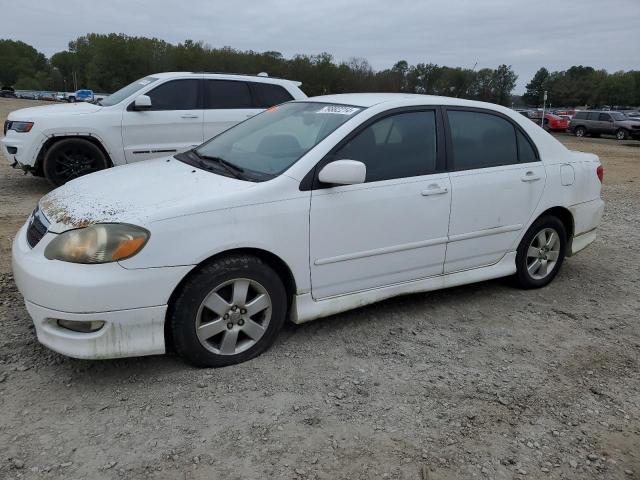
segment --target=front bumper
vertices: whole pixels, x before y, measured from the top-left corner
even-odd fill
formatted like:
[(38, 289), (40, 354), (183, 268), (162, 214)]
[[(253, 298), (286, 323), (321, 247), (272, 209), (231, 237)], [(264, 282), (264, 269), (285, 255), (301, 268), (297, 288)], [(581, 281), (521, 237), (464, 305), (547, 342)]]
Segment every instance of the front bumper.
[(0, 141), (3, 146), (3, 152), (9, 162), (12, 163), (16, 161), (22, 166), (31, 167), (35, 166), (40, 149), (46, 140), (45, 136), (37, 132), (19, 133), (9, 130), (6, 135)]
[[(33, 321), (38, 339), (41, 343), (52, 350), (71, 357), (83, 359), (101, 359), (161, 354), (165, 353), (164, 325), (167, 305), (127, 310), (94, 313), (76, 314), (54, 310), (25, 301), (26, 308)], [(79, 321), (93, 321), (97, 320), (105, 322), (104, 326), (98, 331), (90, 333), (80, 333), (61, 327), (56, 320)]]
[[(126, 269), (117, 263), (85, 265), (49, 260), (44, 257), (44, 248), (56, 235), (48, 232), (33, 249), (26, 242), (26, 225), (19, 230), (14, 240), (12, 251), (12, 262), (15, 282), (25, 301), (28, 311), (34, 322), (39, 341), (51, 349), (70, 356), (81, 358), (110, 358), (164, 353), (164, 324), (167, 305), (171, 293), (193, 266), (185, 266), (139, 269)], [(71, 321), (85, 321), (98, 320), (106, 322), (102, 329), (92, 333), (79, 333), (61, 327), (56, 323), (59, 319)]]

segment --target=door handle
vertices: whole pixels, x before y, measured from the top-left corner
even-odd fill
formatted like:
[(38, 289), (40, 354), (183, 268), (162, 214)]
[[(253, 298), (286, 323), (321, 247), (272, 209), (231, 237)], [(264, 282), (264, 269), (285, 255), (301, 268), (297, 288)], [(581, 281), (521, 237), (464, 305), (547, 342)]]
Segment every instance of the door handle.
[(521, 181), (526, 182), (534, 182), (540, 180), (541, 178), (540, 176), (536, 174), (532, 171), (528, 171), (522, 178), (521, 176)]
[(428, 196), (444, 194), (448, 192), (448, 188), (444, 187), (439, 186), (441, 185), (435, 184), (430, 184), (427, 189), (422, 191), (421, 194), (423, 196)]
[(181, 115), (181, 118), (186, 119), (194, 119), (199, 118), (199, 116), (194, 114), (185, 114)]

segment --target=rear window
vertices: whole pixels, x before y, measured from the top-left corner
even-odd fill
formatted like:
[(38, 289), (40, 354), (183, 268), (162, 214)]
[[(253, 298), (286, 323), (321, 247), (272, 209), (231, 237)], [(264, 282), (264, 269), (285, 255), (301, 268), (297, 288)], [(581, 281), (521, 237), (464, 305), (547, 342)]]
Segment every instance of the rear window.
[(251, 85), (255, 96), (256, 106), (260, 108), (268, 108), (294, 99), (289, 92), (282, 86), (273, 84), (252, 82)]
[(222, 80), (205, 80), (205, 109), (248, 109), (253, 107), (251, 93), (248, 84), (242, 81)]
[(450, 127), (454, 165), (455, 170), (463, 170), (490, 167), (518, 163), (518, 153), (516, 137), (516, 132), (512, 124), (506, 120), (496, 115), (471, 111), (459, 111), (451, 110), (447, 112)]

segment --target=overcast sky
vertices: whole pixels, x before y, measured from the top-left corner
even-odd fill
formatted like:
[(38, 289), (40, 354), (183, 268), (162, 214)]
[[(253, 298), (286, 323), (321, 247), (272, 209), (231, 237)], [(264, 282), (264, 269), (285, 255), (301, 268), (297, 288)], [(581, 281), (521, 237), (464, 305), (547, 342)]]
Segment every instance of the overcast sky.
[(135, 36), (153, 36), (175, 43), (188, 39), (201, 40), (214, 47), (227, 46), (258, 51), (279, 51), (288, 58), (297, 53), (316, 54), (326, 50), (338, 60), (365, 57), (375, 69), (387, 68), (401, 58), (412, 64), (421, 62), (472, 68), (495, 67), (502, 63), (511, 64), (519, 77), (516, 93), (520, 93), (540, 65), (556, 71), (580, 64), (614, 71), (640, 68), (640, 0), (343, 0), (296, 1), (292, 0), (184, 0), (180, 2), (168, 0), (42, 0), (32, 3), (0, 0), (1, 22), (0, 37), (25, 41), (49, 56), (66, 48), (69, 41), (86, 33), (123, 33)]

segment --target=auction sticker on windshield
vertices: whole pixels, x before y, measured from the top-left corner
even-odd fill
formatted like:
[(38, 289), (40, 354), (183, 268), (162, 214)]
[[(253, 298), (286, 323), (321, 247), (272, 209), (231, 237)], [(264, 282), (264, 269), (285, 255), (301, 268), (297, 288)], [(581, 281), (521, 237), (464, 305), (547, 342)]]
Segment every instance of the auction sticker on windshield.
[(351, 115), (358, 112), (361, 108), (347, 106), (331, 105), (327, 105), (322, 108), (315, 113), (319, 113), (338, 114), (343, 115)]

